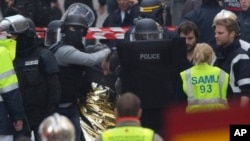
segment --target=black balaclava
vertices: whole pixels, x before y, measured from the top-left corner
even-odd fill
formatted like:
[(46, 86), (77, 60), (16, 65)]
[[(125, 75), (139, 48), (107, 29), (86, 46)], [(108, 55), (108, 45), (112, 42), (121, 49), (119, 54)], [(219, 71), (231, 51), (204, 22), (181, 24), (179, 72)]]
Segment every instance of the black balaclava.
[(19, 33), (21, 34), (16, 34), (18, 35), (16, 41), (17, 41), (17, 45), (16, 45), (18, 50), (21, 50), (32, 47), (34, 43), (34, 39), (36, 39), (34, 37), (30, 37), (28, 36), (24, 33)]
[(19, 33), (18, 35), (17, 33), (16, 45), (17, 51), (16, 49), (17, 53), (17, 56), (27, 56), (32, 52), (35, 47), (35, 37), (29, 37), (27, 34), (23, 33)]
[[(65, 31), (65, 36), (63, 37), (63, 41), (68, 44), (73, 46), (78, 49), (83, 49), (84, 47), (83, 43), (82, 42), (83, 35), (84, 37), (86, 34), (86, 29), (84, 27), (80, 26), (73, 26), (75, 29), (75, 31), (70, 31), (67, 27)], [(84, 30), (82, 33), (81, 29), (85, 29)]]

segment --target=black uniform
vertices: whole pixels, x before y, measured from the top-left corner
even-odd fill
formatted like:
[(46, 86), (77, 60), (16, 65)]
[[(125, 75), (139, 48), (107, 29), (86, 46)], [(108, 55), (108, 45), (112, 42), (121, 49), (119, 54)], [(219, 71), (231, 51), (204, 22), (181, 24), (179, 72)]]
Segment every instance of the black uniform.
[(118, 47), (117, 47), (121, 65), (121, 72), (120, 76), (122, 85), (122, 93), (130, 91), (134, 93), (141, 99), (143, 112), (141, 119), (142, 125), (154, 129), (158, 133), (162, 134), (162, 114), (166, 109), (164, 108), (174, 100), (176, 84), (177, 77), (179, 72), (185, 68), (182, 68), (186, 61), (186, 55), (185, 44), (184, 40), (177, 40), (173, 39), (173, 40), (142, 41), (128, 42), (122, 44), (118, 44)]
[(246, 51), (242, 49), (238, 39), (235, 39), (234, 41), (225, 48), (222, 49), (220, 53), (221, 53), (222, 57), (221, 57), (216, 60), (215, 65), (219, 67), (229, 74), (230, 74), (230, 86), (228, 90), (228, 96), (238, 97), (242, 95), (243, 94), (250, 94), (250, 70), (249, 72), (250, 66), (250, 59)]
[(240, 25), (240, 38), (248, 42), (250, 42), (250, 7), (248, 10), (244, 11), (241, 12), (238, 16), (238, 21)]
[(26, 124), (23, 130), (19, 134), (23, 134), (27, 136), (31, 136), (31, 134), (28, 128), (31, 130), (34, 130), (36, 141), (37, 139), (37, 132), (40, 122), (45, 118), (56, 111), (59, 102), (61, 91), (61, 89), (58, 75), (59, 69), (57, 65), (56, 61), (53, 55), (49, 50), (37, 46), (33, 46), (22, 50), (17, 50), (17, 54), (16, 58), (14, 62), (15, 69), (18, 77), (20, 89), (21, 92), (28, 123), (28, 127), (27, 129)]

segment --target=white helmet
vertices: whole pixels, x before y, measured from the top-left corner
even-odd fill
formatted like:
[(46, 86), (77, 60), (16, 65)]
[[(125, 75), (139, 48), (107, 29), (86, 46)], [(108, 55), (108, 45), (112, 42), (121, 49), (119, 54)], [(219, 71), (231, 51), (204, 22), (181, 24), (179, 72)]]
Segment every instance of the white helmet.
[(214, 26), (216, 21), (219, 20), (223, 19), (227, 19), (227, 18), (231, 19), (235, 21), (237, 21), (237, 17), (236, 14), (231, 11), (223, 9), (224, 10), (222, 10), (218, 13), (217, 14), (214, 18), (213, 22), (213, 26)]
[(56, 113), (52, 115), (43, 120), (39, 127), (39, 133), (41, 137), (42, 141), (75, 141), (75, 130), (73, 125), (71, 121), (66, 117), (57, 113)]

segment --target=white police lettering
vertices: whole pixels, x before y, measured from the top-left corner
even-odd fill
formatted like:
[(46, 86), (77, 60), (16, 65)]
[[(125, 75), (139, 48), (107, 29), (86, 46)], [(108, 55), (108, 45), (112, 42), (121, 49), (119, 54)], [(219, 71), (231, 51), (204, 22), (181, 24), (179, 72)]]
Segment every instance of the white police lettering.
[(159, 60), (160, 58), (160, 54), (158, 53), (152, 53), (150, 54), (140, 54), (140, 60)]

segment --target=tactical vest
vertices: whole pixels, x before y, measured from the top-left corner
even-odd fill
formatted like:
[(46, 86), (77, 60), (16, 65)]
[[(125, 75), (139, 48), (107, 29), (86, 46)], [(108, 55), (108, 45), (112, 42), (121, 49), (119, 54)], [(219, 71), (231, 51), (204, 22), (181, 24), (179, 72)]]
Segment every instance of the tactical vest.
[(136, 141), (153, 141), (154, 133), (154, 131), (150, 129), (141, 127), (132, 126), (128, 126), (126, 127), (117, 127), (113, 129), (103, 132), (102, 137), (102, 141)]
[(229, 76), (227, 73), (220, 69), (216, 67), (209, 66), (208, 64), (202, 64), (198, 66), (195, 66), (185, 71), (181, 72), (181, 76), (183, 83), (183, 90), (186, 94), (188, 98), (187, 99), (188, 104), (186, 108), (186, 112), (208, 111), (213, 110), (226, 109), (227, 107), (227, 99), (226, 99)]
[(59, 66), (60, 70), (60, 79), (62, 87), (62, 94), (61, 98), (60, 103), (75, 102), (76, 102), (77, 98), (83, 94), (85, 94), (90, 91), (90, 84), (87, 77), (86, 76), (86, 68), (83, 66), (71, 65), (71, 66), (64, 67), (66, 66)]
[(20, 90), (22, 95), (24, 105), (26, 110), (32, 109), (33, 107), (32, 106), (36, 105), (39, 107), (41, 107), (47, 104), (43, 104), (48, 102), (44, 95), (48, 92), (48, 88), (47, 85), (46, 80), (43, 75), (40, 68), (41, 66), (40, 56), (44, 49), (42, 48), (36, 48), (34, 52), (32, 52), (32, 54), (25, 58), (21, 58), (17, 60), (14, 61), (14, 62), (16, 73), (18, 77)]
[[(88, 78), (86, 74), (86, 67), (84, 66), (76, 65), (64, 66), (60, 66), (59, 64), (60, 71), (59, 76), (62, 87), (62, 93), (60, 103), (67, 103), (76, 102), (78, 97), (83, 96), (85, 96), (91, 89), (91, 85)], [(56, 44), (52, 45), (49, 49), (50, 50), (54, 53), (61, 47), (67, 44), (61, 41)]]

